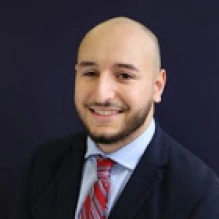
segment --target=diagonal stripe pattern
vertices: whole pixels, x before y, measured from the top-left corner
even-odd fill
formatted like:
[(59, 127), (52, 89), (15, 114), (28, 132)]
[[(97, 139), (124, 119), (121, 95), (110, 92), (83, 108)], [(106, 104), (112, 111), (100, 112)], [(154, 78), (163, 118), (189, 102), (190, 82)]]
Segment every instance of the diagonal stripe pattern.
[(114, 163), (112, 160), (103, 158), (101, 157), (97, 157), (97, 180), (94, 184), (86, 198), (81, 211), (79, 215), (79, 219), (106, 219), (107, 217), (107, 205), (108, 197), (110, 186), (109, 178), (111, 169)]

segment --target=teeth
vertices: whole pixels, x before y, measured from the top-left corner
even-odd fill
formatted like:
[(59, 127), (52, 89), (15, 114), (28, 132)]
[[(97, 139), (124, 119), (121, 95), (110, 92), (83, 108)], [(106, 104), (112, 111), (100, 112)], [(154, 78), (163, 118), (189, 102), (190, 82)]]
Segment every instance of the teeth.
[(106, 116), (115, 114), (115, 111), (104, 111), (98, 110), (94, 110), (95, 113)]

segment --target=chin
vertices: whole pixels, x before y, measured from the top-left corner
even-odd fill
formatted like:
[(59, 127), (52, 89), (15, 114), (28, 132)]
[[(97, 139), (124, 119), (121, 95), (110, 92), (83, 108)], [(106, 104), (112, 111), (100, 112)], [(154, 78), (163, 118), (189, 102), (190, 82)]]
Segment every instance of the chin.
[(115, 133), (101, 132), (89, 132), (90, 136), (93, 136), (93, 138), (103, 138), (108, 139), (115, 138), (113, 137), (118, 135)]
[(114, 133), (110, 132), (103, 132), (105, 133), (101, 132), (102, 133), (98, 132), (89, 132), (89, 135), (94, 142), (98, 144), (115, 144), (125, 139), (128, 136), (124, 136), (124, 133), (116, 132), (118, 133), (112, 132)]

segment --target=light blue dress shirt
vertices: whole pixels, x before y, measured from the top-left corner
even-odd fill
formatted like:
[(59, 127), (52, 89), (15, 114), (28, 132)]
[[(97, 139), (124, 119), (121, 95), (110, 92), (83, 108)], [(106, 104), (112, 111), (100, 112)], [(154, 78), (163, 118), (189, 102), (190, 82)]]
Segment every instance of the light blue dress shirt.
[(98, 148), (94, 142), (93, 142), (89, 136), (87, 139), (87, 150), (85, 155), (86, 161), (84, 165), (82, 183), (75, 216), (75, 219), (78, 219), (78, 214), (82, 207), (86, 197), (90, 190), (93, 184), (97, 179), (96, 162), (96, 158), (95, 160), (96, 155), (101, 155), (104, 157), (112, 159), (115, 163), (111, 171), (110, 182), (111, 187), (109, 195), (108, 204), (108, 215), (114, 204), (118, 198), (130, 177), (134, 170), (138, 162), (146, 149), (152, 138), (154, 134), (155, 130), (155, 123), (153, 118), (151, 122), (145, 133), (144, 131), (138, 138), (116, 151), (108, 154), (106, 154)]

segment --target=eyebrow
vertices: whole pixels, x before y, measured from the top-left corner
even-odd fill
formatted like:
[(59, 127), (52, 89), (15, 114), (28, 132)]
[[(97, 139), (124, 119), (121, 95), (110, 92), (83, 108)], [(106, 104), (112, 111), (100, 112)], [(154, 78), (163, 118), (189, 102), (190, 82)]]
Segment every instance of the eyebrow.
[(125, 68), (131, 70), (135, 70), (133, 71), (139, 72), (139, 69), (133, 65), (132, 64), (122, 63), (116, 63), (115, 65), (116, 67)]
[[(139, 69), (132, 64), (124, 63), (115, 63), (114, 66), (116, 67), (123, 68), (136, 71), (137, 72), (139, 72)], [(79, 64), (78, 62), (78, 66), (81, 67), (98, 66), (97, 63), (90, 61), (81, 61)]]
[(98, 65), (94, 62), (90, 61), (83, 61), (77, 64), (79, 67), (95, 66), (96, 66)]

